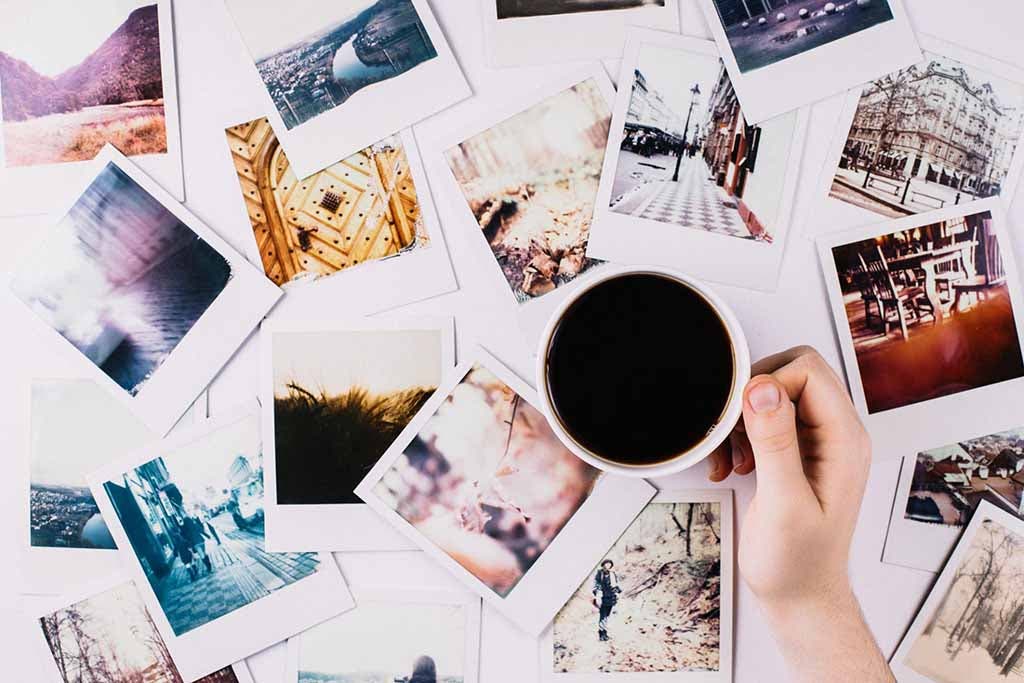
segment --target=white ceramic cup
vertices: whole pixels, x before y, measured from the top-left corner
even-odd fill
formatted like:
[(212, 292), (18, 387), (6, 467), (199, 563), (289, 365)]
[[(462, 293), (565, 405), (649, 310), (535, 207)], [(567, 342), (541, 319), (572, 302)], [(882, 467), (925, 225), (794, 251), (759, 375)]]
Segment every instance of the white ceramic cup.
[[(598, 275), (591, 277), (560, 303), (549, 320), (541, 337), (537, 353), (536, 382), (542, 410), (552, 429), (567, 448), (579, 457), (595, 467), (611, 473), (634, 477), (651, 478), (669, 475), (690, 467), (704, 459), (727, 438), (742, 414), (743, 391), (750, 378), (751, 368), (750, 355), (745, 336), (737, 318), (727, 304), (705, 284), (672, 270), (655, 266), (632, 266), (628, 267), (604, 265)], [(630, 465), (608, 460), (592, 452), (573, 438), (562, 424), (553, 406), (548, 380), (547, 363), (552, 339), (565, 313), (581, 296), (602, 283), (622, 276), (637, 274), (655, 274), (674, 280), (689, 288), (706, 300), (723, 323), (731, 341), (734, 371), (729, 399), (720, 418), (704, 439), (687, 450), (670, 459), (647, 465)]]

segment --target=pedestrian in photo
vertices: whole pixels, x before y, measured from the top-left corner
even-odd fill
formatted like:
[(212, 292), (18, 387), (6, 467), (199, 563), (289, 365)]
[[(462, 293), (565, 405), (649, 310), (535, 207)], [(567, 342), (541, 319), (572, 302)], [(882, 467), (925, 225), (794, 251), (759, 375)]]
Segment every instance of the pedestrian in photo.
[(436, 665), (433, 659), (429, 656), (423, 655), (418, 658), (414, 664), (413, 671), (410, 678), (408, 679), (408, 683), (437, 683)]
[(613, 570), (614, 564), (612, 560), (605, 558), (595, 575), (593, 591), (593, 604), (599, 610), (598, 633), (600, 641), (608, 641), (607, 622), (618, 600), (618, 596), (621, 591), (617, 575)]
[[(187, 545), (189, 546), (194, 557), (202, 561), (208, 572), (212, 572), (212, 564), (205, 548), (206, 539), (210, 536), (206, 533), (204, 525), (194, 516), (190, 516), (185, 519), (183, 526), (184, 537)], [(198, 576), (199, 570), (197, 565), (196, 573)]]

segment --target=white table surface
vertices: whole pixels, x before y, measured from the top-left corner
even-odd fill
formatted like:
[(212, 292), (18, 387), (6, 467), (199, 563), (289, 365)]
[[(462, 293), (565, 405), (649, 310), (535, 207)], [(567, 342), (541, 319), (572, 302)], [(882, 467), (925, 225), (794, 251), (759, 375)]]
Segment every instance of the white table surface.
[[(238, 121), (239, 104), (258, 101), (247, 89), (240, 44), (222, 4), (214, 0), (175, 0), (177, 59), (187, 205), (236, 246), (250, 238), (249, 227), (238, 208), (238, 184), (229, 164), (223, 128)], [(831, 140), (839, 110), (835, 99), (815, 105), (798, 197), (796, 226), (791, 232), (779, 288), (773, 295), (718, 286), (744, 323), (755, 358), (800, 343), (815, 345), (838, 368), (839, 358), (818, 265), (811, 242), (804, 238), (802, 223), (817, 200), (815, 191), (825, 149)], [(852, 578), (869, 622), (886, 654), (894, 650), (933, 579), (931, 574), (883, 564), (880, 559), (901, 453), (890, 452), (876, 442), (875, 460), (852, 551)], [(446, 234), (461, 290), (408, 308), (411, 313), (455, 315), (460, 350), (480, 342), (526, 379), (531, 376), (531, 356), (514, 322), (493, 304), (500, 293), (486, 289), (485, 269), (492, 265), (473, 261), (467, 240), (479, 237), (447, 229)], [(1024, 67), (1024, 53), (1018, 41), (1024, 10), (1016, 0), (906, 0), (915, 28)], [(436, 13), (480, 101), (510, 93), (557, 73), (563, 66), (493, 71), (484, 66), (477, 0), (432, 0)], [(482, 637), (481, 678), (482, 683), (516, 683), (538, 681), (538, 651), (535, 642), (485, 606)], [(23, 467), (26, 454), (17, 445), (24, 426), (13, 423), (14, 402), (27, 400), (30, 374), (22, 360), (33, 353), (33, 341), (14, 328), (3, 332), (0, 359), (0, 450), (10, 470)], [(737, 582), (735, 681), (785, 681), (784, 665), (751, 594)], [(393, 554), (348, 554), (337, 557), (349, 582), (445, 586), (454, 582), (417, 552)], [(39, 681), (38, 665), (24, 639), (25, 630), (35, 626), (20, 613), (13, 560), (0, 560), (0, 633), (5, 651), (3, 681)], [(210, 387), (210, 414), (215, 415), (255, 396), (257, 381), (256, 355), (251, 341)], [(12, 558), (16, 538), (21, 538), (24, 492), (17, 490), (18, 476), (0, 479), (0, 548), (8, 549), (0, 557)], [(0, 230), (7, 248), (0, 254), (0, 268), (9, 272), (20, 247), (35, 239), (44, 218), (0, 219)], [(257, 683), (277, 683), (283, 678), (283, 649), (277, 646), (248, 660)], [(682, 0), (683, 33), (707, 37), (707, 28), (695, 0)], [(739, 527), (753, 491), (754, 478), (730, 479), (725, 485), (735, 489)], [(704, 466), (656, 483), (660, 486), (707, 487)], [(5, 286), (0, 294), (0, 321), (16, 305)], [(464, 207), (438, 205), (443, 224)], [(1024, 225), (1024, 201), (1017, 201), (1010, 218)], [(443, 121), (443, 114), (417, 127), (422, 135)], [(459, 106), (479, 107), (482, 103), (471, 101)]]

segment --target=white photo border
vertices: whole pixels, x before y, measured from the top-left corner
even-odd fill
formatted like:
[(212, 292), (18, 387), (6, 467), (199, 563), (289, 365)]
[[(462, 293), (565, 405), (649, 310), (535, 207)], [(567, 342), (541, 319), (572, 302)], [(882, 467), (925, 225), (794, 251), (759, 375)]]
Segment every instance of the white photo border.
[[(959, 217), (991, 212), (993, 233), (999, 242), (1019, 345), (1024, 349), (1024, 303), (1009, 225), (1001, 202), (995, 198), (987, 198), (969, 204), (877, 223), (847, 231), (819, 236), (817, 246), (827, 295), (853, 401), (867, 428), (879, 447), (875, 451), (893, 454), (917, 453), (922, 445), (920, 424), (930, 425), (926, 448), (957, 441), (965, 434), (991, 434), (1001, 426), (1019, 420), (1019, 396), (1024, 387), (1024, 376), (875, 413), (869, 413), (849, 323), (845, 311), (838, 273), (832, 253), (833, 247)], [(937, 415), (957, 416), (952, 419), (936, 419)]]
[[(142, 594), (147, 607), (184, 678), (189, 681), (200, 678), (269, 647), (307, 628), (352, 608), (355, 603), (336, 563), (330, 554), (319, 554), (319, 564), (315, 573), (178, 636), (174, 632), (103, 486), (105, 482), (154, 459), (174, 454), (216, 432), (248, 419), (259, 419), (259, 412), (250, 409), (237, 411), (229, 416), (207, 420), (196, 427), (172, 436), (103, 467), (89, 475), (90, 487), (118, 547), (118, 554)], [(208, 647), (211, 642), (218, 643), (216, 648)]]
[[(49, 230), (31, 249), (32, 256), (43, 252), (48, 239), (68, 238), (60, 223), (98, 175), (104, 172), (108, 164), (115, 166), (224, 258), (230, 267), (231, 277), (223, 289), (158, 367), (136, 395), (132, 396), (16, 296), (31, 323), (45, 329), (58, 346), (49, 352), (76, 355), (81, 364), (89, 369), (87, 376), (104, 387), (160, 435), (165, 435), (251, 334), (282, 295), (281, 291), (245, 258), (112, 146), (107, 144), (93, 162), (93, 170), (55, 215)], [(20, 268), (7, 276), (8, 288), (20, 272)]]
[(632, 265), (652, 264), (677, 268), (702, 279), (756, 290), (773, 291), (777, 286), (793, 216), (794, 202), (810, 117), (806, 107), (762, 123), (763, 128), (790, 116), (794, 117), (791, 141), (777, 219), (768, 227), (775, 240), (771, 243), (759, 242), (706, 232), (696, 227), (685, 227), (614, 212), (609, 208), (614, 180), (620, 157), (621, 141), (631, 97), (631, 84), (641, 49), (646, 46), (662, 47), (719, 59), (720, 55), (715, 42), (650, 30), (631, 29), (627, 35), (615, 105), (587, 253), (590, 257)]
[(306, 504), (284, 505), (277, 503), (273, 349), (275, 334), (337, 332), (438, 331), (441, 336), (441, 384), (455, 366), (454, 320), (450, 318), (396, 317), (304, 322), (274, 318), (263, 323), (260, 335), (260, 398), (262, 417), (261, 424), (265, 471), (266, 547), (271, 552), (300, 552), (313, 550), (326, 552), (385, 551), (415, 550), (416, 546), (384, 521), (365, 504)]
[(719, 658), (720, 666), (718, 671), (639, 672), (558, 673), (553, 670), (553, 625), (548, 627), (542, 636), (539, 645), (542, 683), (653, 683), (657, 682), (690, 683), (731, 683), (733, 678), (734, 608), (735, 603), (734, 516), (733, 493), (731, 489), (701, 489), (695, 490), (669, 489), (659, 491), (648, 504), (667, 503), (696, 503), (711, 502), (720, 504), (720, 592), (720, 635)]
[(674, 32), (680, 31), (679, 0), (664, 0), (664, 6), (639, 6), (631, 8), (498, 19), (497, 0), (478, 0), (483, 21), (484, 41), (488, 65), (492, 67), (506, 67), (549, 64), (562, 62), (620, 58), (624, 38), (629, 26), (640, 26)]
[(865, 83), (874, 78), (920, 61), (921, 55), (914, 32), (901, 0), (887, 0), (893, 15), (893, 19), (759, 68), (744, 73), (740, 71), (713, 0), (698, 0), (711, 33), (719, 48), (741, 105), (751, 126), (759, 124), (778, 115), (824, 99)]
[[(243, 45), (245, 62), (251, 78), (255, 78), (263, 102), (264, 110), (298, 178), (304, 178), (402, 129), (440, 112), (473, 95), (472, 90), (439, 25), (427, 0), (410, 0), (438, 55), (391, 79), (375, 82), (357, 91), (343, 104), (303, 122), (290, 130), (286, 126), (257, 68), (246, 37), (240, 29), (234, 13), (252, 5), (252, 0), (225, 0), (233, 23)], [(415, 101), (415, 110), (409, 114), (410, 107), (394, 107), (395, 100), (408, 104)]]
[[(178, 202), (185, 201), (185, 194), (177, 86), (175, 45), (172, 0), (150, 0), (157, 5), (167, 153), (139, 155), (131, 158), (145, 174), (150, 176)], [(50, 188), (74, 186), (83, 174), (87, 174), (91, 160), (50, 164), (26, 167), (6, 167), (4, 153), (2, 102), (0, 97), (0, 196), (5, 198), (0, 204), (0, 216), (11, 216), (50, 213), (53, 205), (53, 194)]]
[(654, 495), (656, 490), (644, 480), (601, 475), (591, 493), (532, 566), (504, 598), (500, 596), (417, 530), (375, 494), (374, 487), (403, 454), (405, 449), (475, 365), (479, 365), (492, 373), (534, 407), (539, 405), (534, 391), (496, 359), (478, 347), (462, 361), (359, 485), (355, 491), (370, 507), (411, 540), (470, 590), (477, 594), (525, 631), (535, 636), (540, 634), (559, 608), (578, 586), (583, 575), (593, 567)]
[[(365, 602), (408, 604), (456, 605), (463, 608), (465, 617), (464, 663), (465, 675), (462, 683), (479, 683), (482, 599), (467, 592), (447, 589), (426, 589), (353, 584), (352, 591), (357, 602), (356, 609), (360, 608)], [(287, 640), (284, 683), (299, 683), (298, 678), (301, 650), (302, 633)]]
[[(842, 99), (842, 110), (821, 172), (818, 189), (818, 205), (813, 219), (808, 218), (805, 226), (806, 236), (813, 238), (819, 235), (846, 229), (867, 223), (886, 219), (883, 215), (832, 197), (830, 193), (832, 184), (838, 170), (841, 157), (856, 116), (857, 108), (867, 83), (848, 91)], [(918, 34), (918, 40), (923, 51), (956, 61), (1019, 85), (1024, 90), (1024, 70), (988, 56), (926, 34)], [(1002, 191), (996, 197), (1008, 208), (1016, 195), (1024, 166), (1024, 127), (1022, 127)], [(973, 199), (958, 206), (968, 206), (982, 200)]]
[(504, 97), (497, 105), (487, 107), (482, 114), (463, 111), (449, 118), (449, 125), (423, 145), (430, 175), (438, 181), (438, 191), (445, 194), (445, 201), (454, 208), (456, 215), (450, 221), (469, 243), (473, 260), (485, 265), (490, 286), (495, 292), (496, 302), (508, 316), (517, 320), (530, 349), (533, 353), (550, 316), (561, 302), (577, 287), (585, 286), (605, 264), (597, 264), (567, 283), (547, 293), (520, 304), (516, 298), (470, 209), (452, 169), (445, 158), (446, 151), (520, 113), (528, 110), (548, 99), (589, 80), (593, 80), (612, 112), (616, 90), (601, 63), (590, 63), (572, 69), (559, 78), (553, 79), (535, 88)]

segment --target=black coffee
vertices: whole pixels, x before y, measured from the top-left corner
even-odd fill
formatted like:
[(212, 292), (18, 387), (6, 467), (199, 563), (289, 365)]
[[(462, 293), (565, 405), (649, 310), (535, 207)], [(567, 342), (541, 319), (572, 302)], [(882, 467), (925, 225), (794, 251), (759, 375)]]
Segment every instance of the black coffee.
[(719, 421), (730, 398), (735, 368), (730, 337), (722, 320), (702, 295), (678, 281), (653, 274), (629, 274), (600, 283), (575, 301), (562, 317), (549, 346), (546, 366), (550, 398), (562, 426), (575, 440), (600, 458), (626, 465), (648, 465), (670, 460), (698, 444)]

